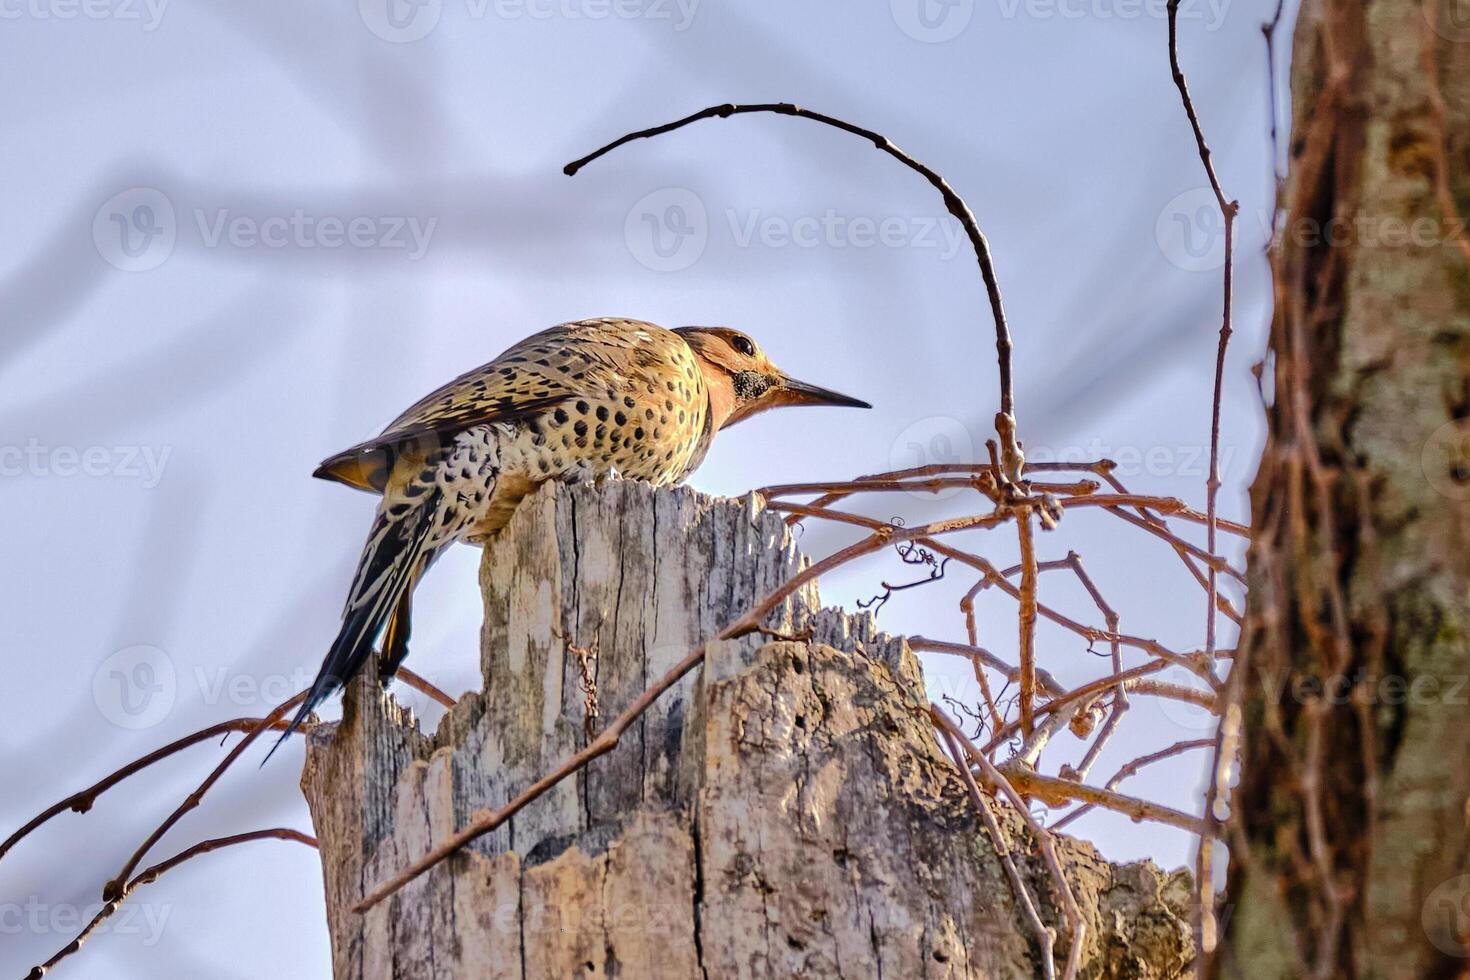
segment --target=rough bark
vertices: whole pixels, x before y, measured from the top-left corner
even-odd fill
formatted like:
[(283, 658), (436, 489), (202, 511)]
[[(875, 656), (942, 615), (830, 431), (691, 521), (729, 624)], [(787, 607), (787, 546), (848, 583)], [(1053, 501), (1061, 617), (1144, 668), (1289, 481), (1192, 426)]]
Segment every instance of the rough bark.
[(1237, 666), (1245, 686), (1243, 772), (1233, 808), (1227, 927), (1214, 974), (1262, 979), (1298, 976), (1412, 978), (1465, 976), (1470, 968), (1470, 706), (1470, 453), (1470, 282), (1463, 220), (1470, 191), (1470, 38), (1463, 1), (1443, 0), (1443, 12), (1414, 0), (1306, 0), (1296, 31), (1292, 77), (1295, 111), (1282, 233), (1273, 255), (1278, 290), (1271, 338), (1269, 440), (1253, 492), (1252, 586)]
[[(578, 749), (654, 678), (804, 564), (782, 521), (751, 498), (735, 502), (619, 481), (602, 488), (549, 485), (524, 501), (509, 527), (485, 548), (484, 692), (465, 695), (431, 737), (368, 680), (352, 687), (342, 723), (312, 733), (303, 785), (321, 844), (335, 975), (339, 978), (436, 977), (559, 978), (1038, 977), (1037, 953), (993, 847), (926, 721), (921, 672), (904, 642), (875, 632), (871, 618), (820, 609), (814, 586), (798, 591), (767, 624), (786, 633), (811, 631), (811, 640), (749, 639), (713, 644), (706, 665), (660, 699), (611, 753), (362, 917), (349, 909), (368, 889), (455, 829), (477, 808), (499, 805)], [(1181, 977), (1191, 957), (1187, 876), (1147, 864), (1111, 865), (1086, 844), (1064, 838), (1059, 849), (1088, 921), (1084, 977)], [(997, 806), (1011, 847), (1048, 923), (1060, 922), (1052, 886), (1017, 816)], [(581, 664), (588, 664), (600, 714), (590, 718)]]

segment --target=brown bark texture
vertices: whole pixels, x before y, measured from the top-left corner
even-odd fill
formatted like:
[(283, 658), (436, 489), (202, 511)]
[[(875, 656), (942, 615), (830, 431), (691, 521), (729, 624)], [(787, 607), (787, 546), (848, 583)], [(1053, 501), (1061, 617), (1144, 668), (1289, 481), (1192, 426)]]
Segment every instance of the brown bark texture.
[(1287, 178), (1273, 255), (1277, 294), (1264, 380), (1268, 397), (1268, 443), (1253, 489), (1251, 589), (1234, 682), (1242, 684), (1242, 773), (1227, 828), (1231, 857), (1222, 946), (1211, 962), (1212, 975), (1268, 980), (1279, 977), (1450, 978), (1470, 975), (1470, 555), (1470, 250), (1463, 219), (1470, 196), (1470, 7), (1462, 0), (1306, 0), (1296, 28), (1292, 74), (1294, 109)]
[[(1005, 842), (991, 841), (930, 728), (919, 666), (904, 642), (876, 632), (871, 617), (820, 609), (814, 584), (795, 592), (767, 623), (795, 640), (758, 636), (712, 644), (706, 663), (659, 699), (612, 751), (363, 916), (350, 909), (369, 889), (457, 829), (480, 807), (497, 807), (579, 749), (671, 665), (805, 565), (784, 522), (753, 498), (720, 501), (690, 491), (617, 481), (602, 487), (547, 485), (523, 502), (509, 527), (486, 546), (484, 560), (483, 692), (466, 693), (430, 736), (370, 680), (351, 687), (342, 723), (312, 732), (303, 784), (321, 846), (335, 974), (338, 978), (839, 978), (1000, 978), (1041, 976), (1036, 947), (994, 848), (1009, 847), (1064, 956), (1068, 946), (1054, 888), (1020, 818), (998, 803)], [(1083, 977), (1170, 978), (1184, 975), (1192, 958), (1188, 875), (1145, 864), (1113, 865), (1086, 843), (1063, 837), (1058, 850), (1087, 920)]]

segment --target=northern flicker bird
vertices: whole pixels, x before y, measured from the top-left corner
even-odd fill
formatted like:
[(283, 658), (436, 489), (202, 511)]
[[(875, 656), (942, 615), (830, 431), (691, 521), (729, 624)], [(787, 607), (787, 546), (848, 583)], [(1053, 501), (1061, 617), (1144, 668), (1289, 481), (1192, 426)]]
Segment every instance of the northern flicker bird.
[(673, 330), (631, 319), (603, 318), (562, 324), (526, 338), (492, 361), (458, 378), (412, 405), (379, 436), (326, 459), (313, 475), (381, 495), (382, 499), (349, 592), (341, 628), (284, 739), (323, 700), (360, 671), (382, 633), (381, 678), (386, 684), (407, 654), (412, 591), (420, 577), (446, 547), (458, 539), (478, 544), (506, 524), (517, 503), (538, 484), (553, 479), (584, 481), (619, 476), (664, 485), (681, 482), (702, 462), (715, 433), (767, 409), (798, 405), (870, 406), (863, 401), (787, 377), (746, 334), (724, 327), (685, 327)]

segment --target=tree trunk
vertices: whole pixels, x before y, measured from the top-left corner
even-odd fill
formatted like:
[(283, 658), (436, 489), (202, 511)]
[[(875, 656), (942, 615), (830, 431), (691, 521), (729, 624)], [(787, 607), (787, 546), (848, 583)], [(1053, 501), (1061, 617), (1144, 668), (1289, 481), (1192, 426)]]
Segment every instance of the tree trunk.
[[(750, 639), (713, 644), (705, 665), (657, 701), (614, 750), (362, 917), (349, 909), (366, 891), (465, 823), (475, 809), (498, 806), (572, 754), (686, 652), (805, 565), (782, 521), (753, 498), (729, 502), (627, 481), (601, 487), (548, 485), (522, 503), (510, 526), (486, 547), (481, 577), (486, 605), (482, 658), (485, 692), (466, 694), (430, 738), (370, 680), (352, 686), (342, 723), (313, 732), (303, 784), (321, 843), (335, 974), (340, 980), (389, 977), (604, 978), (1036, 977), (1036, 948), (990, 841), (927, 722), (920, 669), (904, 642), (875, 632), (871, 618), (819, 610), (815, 587), (801, 589), (767, 621), (774, 630), (811, 633), (811, 641)], [(1181, 977), (1191, 957), (1187, 874), (1165, 874), (1149, 863), (1110, 866), (1087, 844), (1062, 839), (1061, 856), (1088, 921), (1084, 962), (1087, 977)], [(1007, 840), (1048, 924), (1061, 921), (1053, 890), (1017, 816), (998, 806)]]
[(1242, 774), (1232, 807), (1226, 930), (1214, 974), (1262, 979), (1299, 976), (1401, 978), (1464, 977), (1470, 967), (1470, 690), (1470, 425), (1470, 252), (1461, 215), (1470, 196), (1470, 29), (1464, 0), (1446, 0), (1443, 12), (1411, 0), (1306, 0), (1296, 31), (1292, 77), (1295, 107), (1284, 221), (1273, 257), (1277, 283), (1271, 346), (1274, 381), (1268, 445), (1253, 491), (1252, 586), (1237, 667), (1245, 687)]

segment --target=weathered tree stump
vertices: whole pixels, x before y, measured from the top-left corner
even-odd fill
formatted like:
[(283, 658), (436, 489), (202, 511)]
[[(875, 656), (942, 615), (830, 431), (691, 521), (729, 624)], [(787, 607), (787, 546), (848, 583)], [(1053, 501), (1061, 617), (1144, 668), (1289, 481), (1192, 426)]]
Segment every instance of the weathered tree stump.
[[(812, 633), (810, 642), (753, 638), (713, 644), (706, 664), (662, 697), (612, 752), (363, 916), (349, 910), (373, 886), (466, 823), (473, 810), (499, 806), (580, 748), (660, 674), (805, 564), (782, 521), (753, 498), (734, 501), (618, 481), (604, 487), (548, 485), (524, 502), (508, 528), (486, 547), (481, 576), (486, 608), (482, 653), (484, 692), (466, 694), (431, 737), (371, 680), (352, 686), (342, 723), (313, 731), (303, 782), (321, 844), (335, 975), (339, 978), (544, 978), (1039, 977), (1038, 954), (991, 843), (925, 718), (922, 673), (903, 641), (876, 632), (870, 617), (819, 609), (815, 586), (796, 592), (768, 622), (774, 630)], [(1084, 977), (1181, 977), (1191, 957), (1187, 877), (1143, 864), (1111, 866), (1086, 844), (1063, 838), (1059, 848), (1087, 922)], [(1010, 813), (1004, 832), (1048, 924), (1061, 922), (1052, 888), (1019, 820)]]

